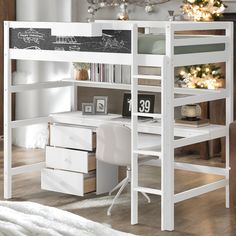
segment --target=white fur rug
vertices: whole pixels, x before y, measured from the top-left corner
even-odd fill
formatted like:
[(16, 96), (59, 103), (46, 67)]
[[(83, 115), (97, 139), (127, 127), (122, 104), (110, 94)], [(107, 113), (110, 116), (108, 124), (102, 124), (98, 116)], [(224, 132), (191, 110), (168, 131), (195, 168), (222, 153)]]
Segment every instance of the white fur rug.
[(68, 236), (131, 236), (131, 234), (125, 233), (118, 231), (112, 229), (104, 225), (86, 219), (77, 215), (61, 210), (51, 207), (41, 205), (36, 203), (28, 202), (20, 202), (0, 201), (0, 236)]

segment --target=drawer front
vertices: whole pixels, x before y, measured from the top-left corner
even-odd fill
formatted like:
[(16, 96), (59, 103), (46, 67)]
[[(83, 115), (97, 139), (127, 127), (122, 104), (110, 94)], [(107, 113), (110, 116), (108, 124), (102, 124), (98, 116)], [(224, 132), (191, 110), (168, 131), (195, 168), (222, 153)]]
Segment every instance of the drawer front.
[(86, 178), (84, 174), (80, 173), (73, 172), (60, 170), (45, 168), (41, 170), (41, 188), (45, 190), (53, 191), (58, 192), (80, 196), (84, 196), (85, 192), (86, 193), (92, 192), (96, 190), (96, 180), (95, 175)]
[(50, 125), (50, 145), (53, 146), (70, 148), (86, 150), (91, 151), (96, 147), (96, 142), (95, 138), (96, 138), (95, 134), (91, 129), (85, 128), (67, 126), (57, 125)]
[(85, 151), (81, 151), (55, 147), (47, 146), (46, 149), (46, 167), (64, 170), (86, 173), (87, 173), (92, 170), (96, 170), (96, 161), (95, 154), (93, 153), (89, 153)]

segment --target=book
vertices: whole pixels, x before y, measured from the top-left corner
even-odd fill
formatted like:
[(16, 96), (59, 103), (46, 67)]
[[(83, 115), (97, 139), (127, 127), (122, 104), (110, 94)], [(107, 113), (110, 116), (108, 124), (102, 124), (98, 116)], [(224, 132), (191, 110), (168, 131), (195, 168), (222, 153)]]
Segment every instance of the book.
[(114, 65), (110, 64), (109, 65), (109, 76), (108, 81), (109, 83), (113, 83), (114, 81)]
[(105, 73), (104, 64), (99, 64), (100, 78), (99, 82), (105, 82)]
[(100, 82), (100, 66), (97, 62), (95, 65), (95, 82)]
[(109, 71), (110, 65), (106, 64), (104, 64), (104, 75), (105, 73), (104, 78), (104, 82), (109, 82), (109, 75), (110, 75)]
[(196, 120), (188, 120), (184, 118), (180, 119), (176, 119), (175, 122), (176, 125), (181, 125), (191, 127), (202, 127), (206, 126), (210, 124), (208, 119), (200, 119), (200, 118)]
[(131, 84), (131, 66), (127, 65), (122, 65), (121, 69), (122, 83), (125, 84)]
[(114, 71), (115, 75), (114, 77), (115, 83), (121, 84), (120, 83), (122, 82), (121, 77), (122, 77), (121, 74), (121, 65), (116, 65), (114, 66), (115, 70), (115, 73)]

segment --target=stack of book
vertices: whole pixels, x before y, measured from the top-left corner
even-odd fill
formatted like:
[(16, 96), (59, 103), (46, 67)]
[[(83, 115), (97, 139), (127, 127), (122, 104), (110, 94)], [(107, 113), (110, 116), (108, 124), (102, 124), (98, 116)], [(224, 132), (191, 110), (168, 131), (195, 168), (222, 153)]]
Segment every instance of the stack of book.
[(199, 118), (195, 120), (191, 120), (184, 118), (180, 119), (176, 119), (175, 122), (176, 125), (181, 125), (191, 127), (201, 127), (209, 125), (209, 120), (207, 119), (201, 119)]
[(124, 84), (130, 84), (131, 82), (131, 66), (125, 65), (118, 65), (106, 64), (102, 64), (93, 63), (90, 67), (90, 81), (97, 82), (102, 82)]

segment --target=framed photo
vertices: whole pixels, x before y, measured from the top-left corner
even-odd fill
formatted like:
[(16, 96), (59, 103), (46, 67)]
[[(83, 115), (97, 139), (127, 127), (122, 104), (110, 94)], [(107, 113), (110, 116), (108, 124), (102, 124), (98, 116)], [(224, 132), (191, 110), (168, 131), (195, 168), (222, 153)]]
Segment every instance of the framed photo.
[(94, 96), (94, 104), (95, 114), (107, 114), (107, 109), (108, 97), (106, 96)]
[(85, 115), (93, 115), (94, 113), (94, 104), (92, 103), (82, 103), (82, 114)]
[[(145, 94), (138, 94), (138, 112), (143, 113), (153, 113), (154, 111), (154, 107), (155, 95)], [(130, 117), (131, 115), (131, 95), (130, 93), (126, 93), (124, 94), (123, 103), (122, 116), (125, 117)]]

